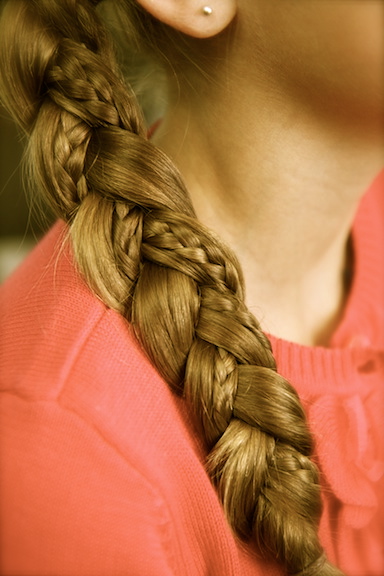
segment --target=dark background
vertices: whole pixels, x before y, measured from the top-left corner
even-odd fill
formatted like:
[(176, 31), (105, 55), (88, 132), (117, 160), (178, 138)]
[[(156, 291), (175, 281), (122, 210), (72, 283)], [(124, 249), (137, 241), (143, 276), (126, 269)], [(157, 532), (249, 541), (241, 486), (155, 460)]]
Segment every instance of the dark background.
[(44, 210), (33, 209), (34, 200), (28, 193), (28, 184), (23, 182), (22, 170), (23, 136), (18, 130), (6, 111), (0, 106), (0, 283), (20, 263), (36, 242), (50, 226), (51, 219)]

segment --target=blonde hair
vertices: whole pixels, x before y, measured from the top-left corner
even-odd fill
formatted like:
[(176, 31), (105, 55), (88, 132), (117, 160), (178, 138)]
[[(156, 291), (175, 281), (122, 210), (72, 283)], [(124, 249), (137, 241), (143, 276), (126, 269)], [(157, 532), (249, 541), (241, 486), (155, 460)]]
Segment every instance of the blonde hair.
[[(123, 81), (107, 31), (95, 11), (96, 0), (9, 0), (2, 15), (0, 34), (0, 65), (3, 100), (29, 137), (28, 154), (31, 177), (53, 207), (57, 215), (68, 223), (76, 262), (91, 288), (106, 304), (127, 318), (144, 350), (172, 390), (185, 396), (198, 418), (209, 452), (207, 467), (234, 532), (242, 539), (254, 539), (261, 550), (285, 565), (288, 574), (335, 576), (341, 573), (326, 561), (317, 533), (321, 509), (318, 470), (311, 460), (312, 442), (301, 403), (295, 390), (277, 371), (270, 343), (245, 305), (241, 271), (234, 254), (196, 219), (194, 209), (179, 173), (167, 156), (147, 139), (145, 124), (132, 89)], [(132, 0), (125, 1), (125, 10), (138, 24), (141, 12)]]

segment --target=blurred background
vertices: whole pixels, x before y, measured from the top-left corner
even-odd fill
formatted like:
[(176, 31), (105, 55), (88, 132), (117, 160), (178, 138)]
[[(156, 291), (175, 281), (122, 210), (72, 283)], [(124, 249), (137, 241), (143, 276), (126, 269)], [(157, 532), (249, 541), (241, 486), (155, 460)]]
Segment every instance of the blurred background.
[(22, 172), (23, 139), (6, 111), (0, 106), (0, 284), (15, 269), (33, 247), (36, 242), (50, 226), (51, 220), (48, 216), (41, 213), (41, 206), (39, 212), (33, 210), (33, 198), (28, 198), (28, 185), (23, 183)]

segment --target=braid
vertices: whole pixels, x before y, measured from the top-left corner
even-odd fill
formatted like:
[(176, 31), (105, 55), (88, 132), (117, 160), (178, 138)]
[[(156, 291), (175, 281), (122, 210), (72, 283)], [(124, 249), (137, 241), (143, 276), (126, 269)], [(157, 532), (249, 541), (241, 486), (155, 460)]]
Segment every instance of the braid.
[(341, 573), (326, 561), (316, 533), (321, 509), (317, 469), (310, 459), (312, 444), (301, 404), (292, 386), (278, 374), (269, 342), (244, 303), (243, 278), (237, 261), (230, 250), (196, 220), (189, 196), (175, 167), (165, 155), (146, 139), (144, 123), (132, 91), (120, 78), (108, 38), (90, 0), (10, 0), (6, 7), (2, 23), (1, 70), (8, 71), (11, 62), (16, 63), (11, 73), (3, 72), (3, 93), (8, 95), (8, 106), (30, 137), (29, 156), (34, 178), (60, 216), (69, 223), (76, 260), (88, 283), (105, 303), (126, 317), (151, 361), (176, 393), (184, 394), (199, 419), (209, 450), (207, 469), (216, 486), (229, 521), (237, 535), (244, 539), (254, 538), (260, 549), (286, 565), (288, 574), (334, 576)]

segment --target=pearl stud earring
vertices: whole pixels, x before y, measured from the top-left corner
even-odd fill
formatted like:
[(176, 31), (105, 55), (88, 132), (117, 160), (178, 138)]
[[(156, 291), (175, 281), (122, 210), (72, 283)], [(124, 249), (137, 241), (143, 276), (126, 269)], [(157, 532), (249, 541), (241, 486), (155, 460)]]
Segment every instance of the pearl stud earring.
[(211, 7), (209, 6), (204, 6), (203, 9), (203, 13), (205, 16), (209, 16), (211, 15), (213, 11)]

